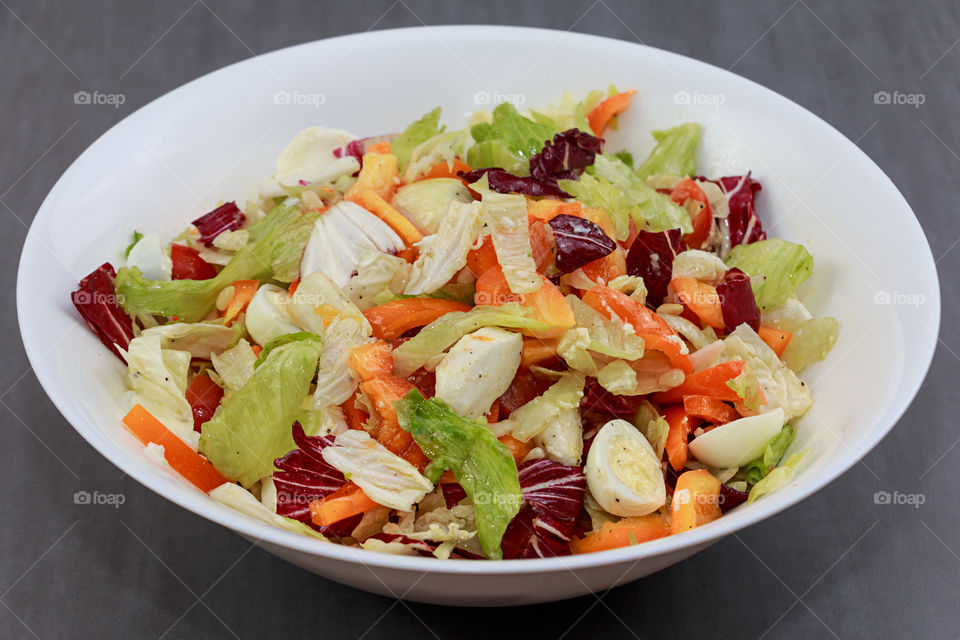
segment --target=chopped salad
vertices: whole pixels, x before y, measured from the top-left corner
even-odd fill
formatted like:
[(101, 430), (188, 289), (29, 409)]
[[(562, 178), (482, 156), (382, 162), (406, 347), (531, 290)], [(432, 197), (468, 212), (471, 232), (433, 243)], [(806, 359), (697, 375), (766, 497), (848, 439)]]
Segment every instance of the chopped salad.
[(256, 187), (260, 195), (242, 207), (229, 201), (198, 218), (173, 240), (136, 232), (117, 269), (107, 262), (83, 279), (71, 299), (88, 326), (126, 367), (129, 412), (122, 422), (147, 448), (147, 458), (169, 467), (216, 500), (262, 521), (323, 540), (377, 551), (466, 559), (536, 558), (593, 552), (636, 544), (696, 528), (789, 482), (805, 454), (794, 445), (796, 422), (814, 402), (799, 373), (829, 353), (839, 333), (835, 318), (814, 318), (796, 294), (814, 267), (804, 246), (766, 235), (756, 204), (761, 184), (750, 174), (704, 178), (695, 163), (702, 126), (692, 122), (653, 132), (654, 148), (644, 160), (607, 146), (604, 138), (637, 93), (613, 89), (523, 114), (508, 102), (474, 116), (464, 129), (447, 130), (438, 107), (398, 134), (363, 138), (318, 126), (301, 131), (278, 157), (276, 173)]

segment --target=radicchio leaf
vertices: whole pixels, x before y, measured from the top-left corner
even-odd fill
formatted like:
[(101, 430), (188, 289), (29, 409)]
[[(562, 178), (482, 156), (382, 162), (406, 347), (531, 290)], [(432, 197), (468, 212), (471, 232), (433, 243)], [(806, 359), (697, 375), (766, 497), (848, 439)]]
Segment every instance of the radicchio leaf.
[(675, 256), (682, 250), (682, 230), (678, 228), (659, 232), (639, 231), (626, 257), (626, 268), (629, 275), (642, 277), (647, 290), (647, 303), (655, 307), (660, 305), (667, 293), (667, 289), (672, 277), (672, 267)]
[(447, 509), (450, 509), (467, 497), (467, 494), (460, 484), (456, 483), (442, 483), (441, 488)]
[[(637, 407), (634, 403), (641, 400), (630, 401), (631, 397), (612, 394), (601, 386), (596, 378), (587, 378), (582, 399), (580, 405), (581, 413), (588, 413), (593, 412), (620, 418), (630, 418), (635, 415)], [(640, 395), (634, 398), (640, 399)]]
[[(379, 532), (366, 539), (375, 539), (387, 543), (397, 543), (408, 546), (424, 556), (434, 556), (434, 552), (439, 546), (427, 541), (418, 540), (405, 535)], [(483, 556), (478, 555), (461, 548), (454, 548), (450, 555), (451, 558), (474, 560), (483, 560)]]
[(272, 474), (277, 493), (277, 514), (300, 521), (328, 536), (340, 537), (349, 535), (359, 522), (363, 515), (354, 516), (325, 527), (316, 525), (312, 520), (309, 506), (311, 502), (326, 497), (342, 487), (346, 481), (342, 473), (327, 463), (322, 456), (322, 450), (334, 443), (334, 436), (306, 436), (299, 421), (293, 423), (292, 434), (297, 447), (281, 458), (276, 459), (274, 463), (278, 470)]
[(71, 294), (72, 302), (88, 326), (108, 349), (123, 361), (118, 347), (125, 350), (134, 336), (133, 320), (120, 306), (114, 284), (116, 273), (111, 263), (105, 263), (80, 281), (78, 289)]
[(374, 136), (354, 140), (350, 142), (345, 146), (334, 149), (333, 154), (337, 158), (341, 158), (349, 156), (356, 158), (362, 167), (363, 157), (369, 147), (382, 142), (392, 142), (399, 134), (388, 134), (386, 135)]
[(235, 202), (228, 202), (193, 221), (192, 223), (200, 233), (199, 241), (208, 247), (212, 247), (214, 239), (222, 232), (236, 230), (242, 226), (246, 218), (242, 211), (238, 208)]
[(761, 224), (754, 206), (755, 196), (762, 188), (759, 182), (751, 178), (749, 171), (746, 175), (740, 176), (723, 177), (715, 181), (725, 193), (728, 201), (729, 215), (727, 219), (729, 238), (731, 248), (741, 244), (747, 244), (766, 239), (766, 234)]
[(524, 558), (570, 555), (568, 544), (573, 535), (583, 507), (586, 480), (581, 467), (570, 467), (548, 459), (540, 459), (523, 462), (518, 469), (522, 495), (524, 502), (520, 511), (511, 522), (503, 536), (502, 545), (504, 558)]
[(484, 168), (468, 172), (461, 172), (457, 174), (469, 183), (477, 182), (486, 173), (490, 189), (500, 193), (517, 193), (535, 197), (552, 196), (563, 198), (571, 198), (569, 194), (559, 187), (558, 179), (577, 179), (584, 169), (594, 163), (596, 154), (601, 152), (603, 140), (574, 128), (555, 135), (552, 141), (547, 141), (543, 149), (529, 159), (530, 177), (519, 177), (511, 174), (500, 168)]
[(599, 226), (592, 222), (583, 218), (566, 214), (561, 214), (548, 221), (554, 235), (556, 250), (556, 266), (561, 273), (569, 273), (583, 266), (588, 263), (606, 256), (613, 252), (617, 246), (615, 242), (605, 234)]
[(737, 268), (732, 268), (726, 272), (722, 281), (716, 288), (720, 302), (725, 328), (728, 333), (734, 330), (743, 323), (747, 324), (755, 331), (759, 330), (761, 315), (760, 309), (757, 305), (749, 277), (744, 272)]

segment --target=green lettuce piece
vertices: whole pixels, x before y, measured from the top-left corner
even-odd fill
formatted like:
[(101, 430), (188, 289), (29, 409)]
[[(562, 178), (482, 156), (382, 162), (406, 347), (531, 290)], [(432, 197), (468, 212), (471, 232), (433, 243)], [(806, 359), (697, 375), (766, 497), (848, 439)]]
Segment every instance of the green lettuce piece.
[(636, 172), (640, 178), (645, 179), (650, 175), (659, 174), (688, 177), (696, 174), (696, 150), (699, 142), (701, 127), (698, 123), (690, 122), (666, 130), (652, 131), (652, 135), (657, 141), (657, 145)]
[(541, 395), (513, 411), (508, 419), (500, 423), (501, 427), (509, 429), (513, 436), (519, 440), (526, 442), (535, 437), (560, 418), (564, 412), (579, 408), (584, 388), (585, 379), (582, 375), (566, 372)]
[(811, 274), (814, 266), (813, 257), (803, 246), (777, 238), (773, 238), (744, 245), (739, 245), (732, 250), (725, 261), (728, 267), (740, 269), (752, 278), (753, 289), (757, 304), (761, 310), (772, 308), (786, 301)]
[(275, 348), (244, 385), (225, 399), (211, 419), (203, 424), (200, 440), (200, 450), (222, 474), (248, 488), (258, 480), (272, 473), (275, 459), (284, 455), (294, 448), (291, 430), (292, 423), (310, 391), (310, 385), (316, 371), (321, 344), (318, 340), (299, 340)]
[(792, 454), (781, 466), (777, 467), (770, 472), (751, 489), (747, 502), (749, 504), (783, 486), (789, 483), (793, 478), (797, 469), (809, 451), (805, 450), (798, 453)]
[(630, 152), (626, 151), (621, 151), (613, 154), (613, 155), (627, 166), (633, 169), (634, 165), (634, 160), (633, 156)]
[(394, 349), (394, 373), (399, 377), (406, 377), (454, 344), (465, 335), (485, 326), (495, 326), (542, 331), (548, 328), (546, 324), (533, 318), (533, 310), (515, 303), (509, 303), (496, 307), (480, 305), (467, 312), (454, 312), (448, 313), (426, 326), (414, 337)]
[(727, 381), (726, 385), (740, 397), (746, 407), (751, 410), (757, 410), (763, 403), (764, 397), (756, 375), (751, 371), (745, 368), (739, 375)]
[(203, 280), (150, 281), (145, 279), (137, 267), (127, 267), (119, 269), (115, 283), (118, 296), (125, 310), (132, 315), (142, 314), (177, 317), (184, 322), (199, 322), (215, 307), (216, 299), (221, 290), (238, 280), (250, 280), (290, 282), (298, 276), (300, 258), (318, 214), (314, 212), (303, 213), (299, 207), (277, 207), (265, 218), (249, 228), (250, 240), (213, 279)]
[(471, 126), (471, 135), (478, 144), (491, 140), (499, 140), (509, 152), (517, 155), (526, 161), (541, 150), (546, 142), (554, 136), (555, 130), (555, 125), (535, 121), (522, 116), (510, 102), (503, 102), (492, 111), (492, 121), (488, 123), (479, 123)]
[(431, 460), (425, 475), (435, 483), (442, 472), (449, 469), (474, 503), (478, 538), (485, 553), (490, 559), (500, 559), (502, 555), (500, 544), (507, 526), (520, 509), (522, 498), (517, 468), (510, 450), (496, 438), (489, 426), (460, 417), (439, 399), (426, 400), (418, 390), (413, 390), (395, 404), (400, 426), (411, 434), (424, 452)]
[(509, 150), (502, 140), (491, 139), (472, 145), (467, 152), (467, 163), (472, 167), (499, 167), (512, 174), (522, 176), (529, 173), (528, 161)]
[(410, 160), (413, 151), (417, 146), (441, 133), (444, 128), (439, 127), (439, 120), (441, 116), (441, 108), (437, 107), (410, 125), (396, 138), (391, 143), (391, 152), (397, 156), (399, 168), (402, 171)]
[(294, 342), (305, 340), (310, 340), (322, 343), (320, 336), (311, 332), (299, 332), (295, 333), (280, 335), (270, 340), (263, 347), (259, 355), (254, 362), (254, 370), (264, 363), (272, 351), (281, 346)]
[(796, 429), (788, 424), (782, 428), (781, 432), (772, 438), (766, 445), (762, 454), (741, 469), (742, 473), (749, 484), (756, 484), (766, 476), (779, 462), (786, 450), (795, 438)]
[(823, 360), (832, 349), (838, 337), (839, 331), (839, 322), (835, 318), (827, 317), (807, 320), (795, 329), (782, 358), (783, 362), (795, 372), (800, 372), (815, 362)]

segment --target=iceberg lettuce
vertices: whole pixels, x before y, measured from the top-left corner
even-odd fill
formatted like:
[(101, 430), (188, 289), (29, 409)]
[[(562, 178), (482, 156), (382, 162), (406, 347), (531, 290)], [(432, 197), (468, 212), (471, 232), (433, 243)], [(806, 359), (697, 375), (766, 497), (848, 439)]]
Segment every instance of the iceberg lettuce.
[(698, 123), (690, 122), (666, 130), (652, 131), (652, 135), (658, 143), (646, 160), (639, 167), (636, 172), (639, 177), (644, 178), (656, 174), (688, 177), (696, 174), (696, 150), (699, 142), (701, 127)]
[(785, 302), (812, 273), (814, 265), (813, 257), (803, 246), (776, 238), (735, 246), (725, 260), (728, 267), (740, 269), (750, 276), (757, 304), (761, 310), (769, 309)]

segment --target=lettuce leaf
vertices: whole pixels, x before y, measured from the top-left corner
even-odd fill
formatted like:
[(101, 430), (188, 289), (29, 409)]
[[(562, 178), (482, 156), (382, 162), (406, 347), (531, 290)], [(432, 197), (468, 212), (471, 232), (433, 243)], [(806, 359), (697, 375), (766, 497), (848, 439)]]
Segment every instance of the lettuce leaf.
[(395, 404), (400, 426), (411, 434), (424, 452), (431, 460), (427, 475), (435, 481), (443, 471), (449, 469), (474, 503), (478, 538), (487, 558), (498, 559), (502, 558), (501, 541), (507, 526), (520, 509), (522, 498), (517, 468), (509, 449), (497, 440), (488, 426), (458, 416), (439, 399), (427, 400), (415, 389)]
[(193, 357), (207, 359), (214, 353), (221, 353), (236, 342), (240, 337), (242, 330), (242, 323), (236, 323), (231, 327), (211, 322), (202, 323), (173, 323), (150, 328), (141, 332), (141, 337), (155, 335), (161, 337), (161, 348), (188, 352)]
[(839, 323), (835, 318), (826, 317), (807, 320), (795, 329), (782, 357), (783, 362), (792, 370), (799, 373), (812, 364), (825, 358), (832, 349), (838, 337), (839, 331)]
[(534, 319), (532, 310), (515, 303), (510, 303), (495, 307), (479, 305), (467, 312), (449, 312), (423, 328), (417, 335), (400, 345), (393, 351), (395, 376), (406, 377), (449, 348), (465, 335), (485, 326), (496, 326), (541, 331), (547, 328), (546, 324)]
[(654, 232), (680, 228), (684, 234), (692, 232), (692, 223), (689, 213), (682, 207), (673, 201), (669, 195), (660, 193), (648, 184), (619, 159), (609, 154), (599, 154), (596, 159), (592, 169), (595, 175), (608, 181), (626, 192), (638, 208), (641, 219), (635, 221), (636, 226)]
[(245, 339), (241, 339), (235, 346), (220, 353), (211, 355), (211, 359), (215, 372), (219, 376), (221, 385), (225, 390), (227, 396), (242, 387), (253, 374), (257, 358), (250, 345)]
[(499, 167), (514, 175), (522, 175), (528, 172), (528, 160), (512, 153), (502, 140), (490, 139), (472, 145), (467, 152), (467, 163), (472, 167)]
[(558, 381), (552, 385), (541, 395), (513, 411), (508, 418), (496, 426), (497, 432), (510, 432), (516, 439), (526, 442), (538, 435), (559, 418), (563, 412), (579, 408), (583, 392), (585, 380), (583, 376), (568, 372), (561, 375)]
[(224, 400), (210, 420), (203, 424), (199, 448), (224, 476), (248, 487), (260, 479), (271, 474), (274, 468), (273, 461), (295, 448), (290, 429), (294, 418), (310, 390), (310, 384), (316, 371), (321, 345), (317, 340), (299, 340), (274, 348), (244, 385)]
[(696, 174), (696, 151), (699, 141), (701, 128), (698, 123), (690, 122), (665, 130), (651, 131), (658, 144), (635, 172), (639, 177), (644, 179), (650, 175), (659, 174), (688, 177)]
[(762, 454), (743, 467), (741, 471), (749, 484), (756, 484), (765, 477), (777, 465), (796, 435), (796, 429), (791, 425), (787, 424), (782, 428), (781, 432), (772, 438), (766, 445)]
[(752, 278), (752, 284), (757, 304), (762, 310), (777, 306), (787, 300), (812, 273), (814, 265), (813, 258), (803, 246), (776, 238), (735, 246), (725, 260), (729, 268), (739, 268)]
[(412, 266), (408, 282), (404, 290), (406, 295), (420, 295), (434, 292), (453, 278), (466, 264), (468, 254), (480, 230), (482, 206), (474, 202), (467, 204), (451, 200), (446, 214), (441, 218), (435, 235), (426, 237), (419, 245), (420, 254)]
[(526, 204), (526, 199), (523, 195), (497, 193), (486, 188), (486, 179), (474, 186), (482, 195), (482, 219), (491, 237), (498, 261), (502, 267), (503, 273), (512, 292), (518, 294), (532, 293), (542, 286), (542, 279), (538, 273), (531, 246)]
[(415, 148), (426, 141), (440, 134), (443, 130), (439, 125), (442, 109), (438, 107), (411, 124), (398, 136), (391, 143), (391, 152), (397, 156), (399, 166), (401, 170), (406, 167)]
[(256, 279), (262, 281), (276, 280), (289, 283), (299, 274), (299, 261), (318, 214), (314, 212), (303, 213), (298, 207), (277, 207), (265, 218), (249, 228), (250, 240), (213, 279), (199, 280), (147, 281), (136, 267), (119, 269), (115, 282), (118, 298), (127, 312), (134, 315), (142, 314), (177, 317), (184, 322), (199, 322), (215, 307), (216, 299), (221, 290), (238, 280)]
[[(477, 143), (495, 140), (499, 141), (508, 152), (517, 156), (526, 161), (541, 150), (546, 142), (555, 134), (556, 128), (555, 123), (537, 122), (521, 115), (511, 103), (503, 102), (493, 110), (491, 122), (474, 124), (471, 128), (471, 135)], [(473, 167), (482, 168), (486, 165), (475, 165), (471, 163)]]
[(754, 485), (749, 494), (747, 505), (789, 483), (793, 478), (797, 469), (809, 451), (805, 450), (801, 452), (793, 454), (780, 466), (774, 469), (764, 478)]

